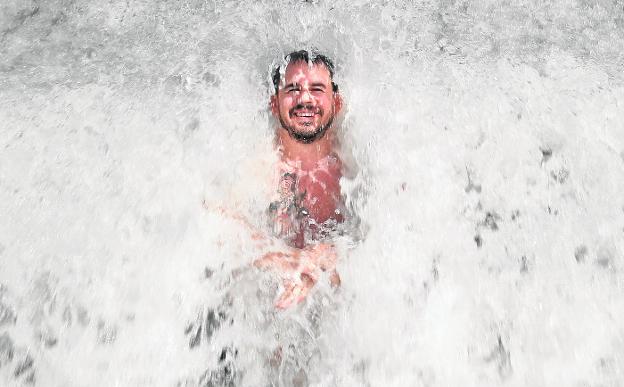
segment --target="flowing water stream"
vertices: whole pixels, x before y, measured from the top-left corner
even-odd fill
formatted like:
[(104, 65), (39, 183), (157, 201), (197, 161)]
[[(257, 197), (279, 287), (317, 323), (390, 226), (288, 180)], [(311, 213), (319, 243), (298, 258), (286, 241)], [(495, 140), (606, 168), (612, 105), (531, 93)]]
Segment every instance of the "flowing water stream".
[[(623, 386), (624, 376), (624, 0), (412, 1), (34, 0), (3, 0), (0, 4), (0, 386), (280, 386)], [(342, 284), (338, 292), (321, 283), (305, 305), (281, 313), (271, 306), (277, 287), (271, 275), (248, 268), (261, 252), (243, 224), (211, 208), (227, 208), (260, 227), (271, 193), (274, 123), (268, 111), (271, 70), (284, 54), (300, 48), (316, 48), (334, 59), (346, 109), (339, 122), (343, 157), (350, 170), (342, 182), (343, 194), (359, 220), (348, 238), (338, 238)]]

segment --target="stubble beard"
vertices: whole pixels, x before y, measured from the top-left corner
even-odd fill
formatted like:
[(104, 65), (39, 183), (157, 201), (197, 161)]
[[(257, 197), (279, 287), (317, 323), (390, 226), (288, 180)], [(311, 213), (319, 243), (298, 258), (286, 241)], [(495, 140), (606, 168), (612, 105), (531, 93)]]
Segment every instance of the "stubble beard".
[[(282, 114), (279, 115), (279, 120), (282, 127), (288, 132), (291, 137), (297, 141), (305, 144), (309, 144), (321, 139), (325, 134), (332, 124), (334, 119), (334, 115), (333, 110), (330, 114), (328, 121), (325, 125), (319, 124), (313, 131), (307, 132), (303, 132), (296, 129), (295, 125), (287, 125), (282, 116)], [(292, 116), (292, 111), (288, 113)]]

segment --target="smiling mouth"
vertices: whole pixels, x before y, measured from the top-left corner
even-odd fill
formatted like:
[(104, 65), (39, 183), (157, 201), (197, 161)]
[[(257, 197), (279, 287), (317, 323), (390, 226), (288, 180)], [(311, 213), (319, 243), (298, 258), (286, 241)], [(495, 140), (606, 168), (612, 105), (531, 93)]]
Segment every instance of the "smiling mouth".
[(318, 114), (320, 114), (320, 110), (318, 109), (312, 109), (308, 108), (306, 109), (296, 109), (291, 112), (291, 116), (302, 118), (311, 118)]
[(295, 112), (294, 111), (293, 116), (298, 117), (309, 118), (313, 117), (316, 113), (312, 112)]
[(298, 106), (293, 109), (290, 114), (292, 118), (306, 125), (310, 125), (314, 120), (315, 116), (321, 114), (320, 108), (315, 108), (311, 106)]

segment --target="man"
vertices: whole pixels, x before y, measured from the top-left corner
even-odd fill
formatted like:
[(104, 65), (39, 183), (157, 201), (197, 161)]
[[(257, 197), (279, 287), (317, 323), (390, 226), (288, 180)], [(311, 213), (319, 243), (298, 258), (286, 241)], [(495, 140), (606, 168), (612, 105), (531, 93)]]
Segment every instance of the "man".
[[(268, 216), (274, 238), (269, 238), (250, 221), (243, 216), (220, 206), (214, 207), (204, 201), (207, 210), (215, 210), (240, 222), (251, 231), (251, 237), (264, 248), (276, 245), (272, 242), (277, 238), (285, 241), (286, 247), (278, 251), (271, 251), (253, 262), (256, 267), (273, 270), (282, 278), (284, 291), (277, 299), (276, 307), (284, 309), (302, 302), (326, 271), (329, 275), (329, 282), (337, 287), (341, 281), (335, 268), (337, 255), (331, 239), (346, 216), (340, 193), (341, 162), (335, 152), (336, 141), (333, 124), (342, 107), (342, 100), (333, 79), (333, 64), (327, 57), (298, 50), (287, 56), (285, 67), (278, 67), (274, 73), (275, 92), (270, 101), (271, 112), (276, 119), (276, 146), (279, 153), (279, 162), (275, 171), (275, 200), (269, 205)], [(305, 369), (300, 368), (310, 360), (309, 350), (316, 345), (316, 336), (311, 338), (315, 321), (308, 326), (297, 320), (294, 326), (282, 322), (275, 329), (287, 328), (281, 334), (280, 343), (269, 358), (277, 380), (288, 380), (292, 385), (304, 384)], [(217, 309), (211, 309), (187, 327), (186, 331), (190, 336), (189, 347), (197, 346), (204, 332), (209, 339), (224, 321), (240, 321), (228, 310), (231, 303), (228, 295)], [(202, 376), (212, 384), (228, 385), (240, 380), (233, 363), (239, 351), (230, 345), (221, 349), (218, 370), (208, 371)], [(235, 287), (234, 290), (245, 292), (246, 287)], [(292, 367), (290, 378), (286, 376)]]
[(278, 308), (287, 308), (304, 300), (317, 281), (323, 271), (329, 272), (331, 284), (337, 286), (340, 280), (335, 268), (337, 256), (333, 245), (326, 240), (345, 216), (340, 192), (341, 162), (335, 152), (336, 140), (333, 125), (336, 116), (342, 109), (342, 99), (333, 80), (334, 65), (326, 56), (305, 51), (297, 51), (286, 56), (286, 66), (275, 69), (273, 76), (275, 92), (270, 101), (271, 112), (279, 124), (276, 130), (276, 142), (280, 160), (276, 181), (278, 197), (270, 206), (269, 213), (275, 235), (285, 240), (290, 247), (288, 252), (269, 252), (253, 263), (258, 267), (276, 270), (283, 278), (284, 291), (275, 303)]

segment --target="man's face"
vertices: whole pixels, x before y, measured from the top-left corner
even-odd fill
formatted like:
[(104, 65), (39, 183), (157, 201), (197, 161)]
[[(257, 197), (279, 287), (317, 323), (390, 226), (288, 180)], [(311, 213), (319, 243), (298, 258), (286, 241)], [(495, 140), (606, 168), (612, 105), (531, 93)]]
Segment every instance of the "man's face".
[(329, 70), (322, 64), (315, 64), (311, 67), (305, 62), (301, 61), (288, 64), (286, 70), (284, 80), (280, 85), (278, 93), (271, 98), (271, 106), (273, 114), (280, 122), (281, 126), (289, 132), (290, 136), (300, 142), (309, 143), (321, 138), (332, 123), (335, 115), (340, 110), (341, 104), (340, 96), (333, 92)]

